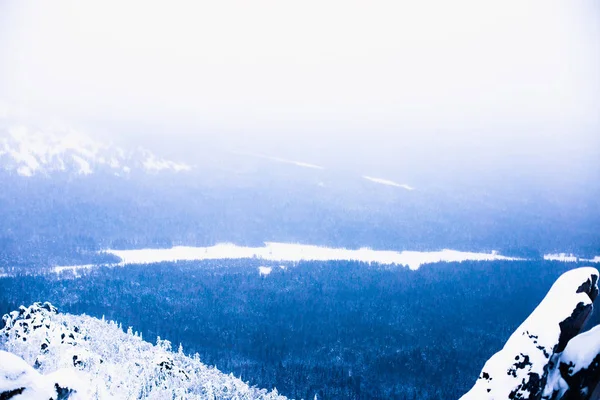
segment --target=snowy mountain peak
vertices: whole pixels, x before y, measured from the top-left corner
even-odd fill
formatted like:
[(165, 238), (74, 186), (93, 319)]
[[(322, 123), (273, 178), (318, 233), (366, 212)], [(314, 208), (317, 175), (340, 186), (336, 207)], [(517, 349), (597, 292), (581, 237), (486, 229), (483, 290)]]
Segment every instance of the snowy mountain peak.
[(68, 128), (36, 130), (24, 125), (13, 125), (5, 129), (0, 130), (0, 168), (18, 175), (28, 177), (39, 174), (49, 175), (55, 173), (66, 173), (76, 175), (87, 175), (97, 172), (106, 172), (117, 175), (126, 175), (134, 171), (153, 172), (165, 171), (178, 172), (192, 170), (189, 165), (160, 158), (148, 150), (140, 148), (133, 150), (126, 150), (111, 143), (102, 143)]
[(235, 399), (286, 400), (275, 391), (270, 392), (252, 387), (240, 380), (201, 363), (197, 355), (193, 357), (186, 356), (182, 350), (173, 353), (170, 342), (158, 339), (156, 346), (143, 341), (141, 336), (129, 329), (126, 334), (119, 325), (83, 315), (77, 316), (59, 313), (50, 303), (35, 303), (29, 307), (22, 307), (3, 317), (4, 326), (0, 331), (0, 398), (19, 400), (32, 399), (137, 399), (141, 398), (164, 399)]

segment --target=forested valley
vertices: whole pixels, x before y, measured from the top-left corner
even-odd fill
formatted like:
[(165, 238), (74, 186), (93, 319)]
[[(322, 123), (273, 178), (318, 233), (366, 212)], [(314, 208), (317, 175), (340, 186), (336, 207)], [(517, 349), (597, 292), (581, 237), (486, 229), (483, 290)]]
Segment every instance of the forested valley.
[(312, 399), (316, 393), (319, 399), (456, 399), (472, 385), (485, 361), (500, 348), (509, 335), (536, 306), (556, 278), (567, 269), (577, 266), (554, 262), (471, 262), (430, 264), (414, 272), (402, 267), (387, 267), (351, 262), (303, 262), (282, 267), (273, 264), (273, 272), (267, 276), (258, 275), (259, 259), (168, 263), (94, 269), (81, 272), (81, 277), (48, 275), (0, 278), (0, 314), (37, 301), (51, 301), (63, 312), (90, 315), (115, 320), (142, 333), (145, 340), (154, 342), (158, 336), (183, 346), (185, 353), (198, 353), (203, 361), (260, 387), (273, 388), (290, 397)]

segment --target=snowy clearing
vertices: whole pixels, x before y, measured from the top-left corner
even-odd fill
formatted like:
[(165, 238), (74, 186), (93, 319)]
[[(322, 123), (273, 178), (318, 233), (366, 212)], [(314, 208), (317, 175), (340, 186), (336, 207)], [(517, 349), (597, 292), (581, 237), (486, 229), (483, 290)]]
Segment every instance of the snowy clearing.
[(495, 252), (487, 253), (465, 252), (447, 249), (439, 251), (426, 252), (416, 251), (394, 251), (374, 250), (367, 248), (356, 249), (332, 248), (310, 245), (267, 242), (264, 247), (245, 247), (226, 243), (208, 247), (187, 247), (181, 246), (165, 249), (113, 250), (105, 251), (122, 259), (121, 264), (145, 264), (174, 261), (220, 259), (231, 259), (254, 258), (272, 261), (323, 261), (342, 260), (391, 265), (403, 265), (415, 270), (424, 264), (439, 262), (482, 261), (505, 260), (517, 261), (524, 260), (520, 258), (503, 256)]
[(261, 276), (265, 276), (269, 275), (272, 271), (273, 268), (272, 267), (260, 266), (258, 269), (260, 277)]
[(600, 256), (595, 256), (594, 258), (590, 259), (581, 258), (571, 253), (567, 254), (568, 253), (554, 253), (550, 254), (543, 255), (544, 260), (550, 261), (573, 262), (583, 262), (600, 263)]

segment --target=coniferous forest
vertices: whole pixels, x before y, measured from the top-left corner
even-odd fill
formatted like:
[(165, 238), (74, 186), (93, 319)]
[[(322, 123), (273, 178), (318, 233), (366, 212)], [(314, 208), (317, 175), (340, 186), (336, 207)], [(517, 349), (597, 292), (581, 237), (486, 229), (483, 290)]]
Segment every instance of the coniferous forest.
[(183, 347), (186, 354), (198, 353), (202, 361), (260, 387), (274, 388), (290, 398), (349, 399), (456, 399), (472, 385), (485, 361), (500, 348), (511, 333), (533, 310), (559, 274), (577, 265), (546, 261), (441, 263), (426, 265), (414, 272), (402, 267), (386, 267), (353, 262), (304, 262), (273, 267), (272, 274), (261, 276), (257, 270), (265, 261), (247, 259), (169, 263), (93, 269), (78, 273), (78, 278), (67, 274), (0, 278), (0, 312), (4, 313), (35, 301), (51, 301), (61, 311), (111, 319), (142, 333), (144, 339), (153, 342), (159, 336)]

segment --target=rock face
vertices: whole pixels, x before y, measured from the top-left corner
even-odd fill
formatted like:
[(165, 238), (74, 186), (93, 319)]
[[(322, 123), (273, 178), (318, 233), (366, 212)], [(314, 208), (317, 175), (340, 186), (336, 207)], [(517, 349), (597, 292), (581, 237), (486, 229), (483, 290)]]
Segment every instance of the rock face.
[(114, 399), (166, 398), (173, 399), (237, 399), (286, 400), (275, 391), (270, 392), (251, 387), (239, 379), (202, 364), (197, 356), (188, 357), (181, 351), (172, 353), (170, 342), (159, 339), (156, 346), (143, 341), (141, 337), (130, 330), (126, 333), (114, 322), (107, 322), (90, 317), (61, 314), (49, 303), (36, 303), (29, 307), (23, 307), (3, 317), (4, 326), (0, 331), (0, 400)]
[(510, 337), (502, 350), (492, 356), (485, 365), (475, 385), (461, 400), (497, 400), (514, 399), (543, 400), (600, 399), (600, 389), (598, 385), (600, 378), (600, 326), (583, 334), (579, 333), (592, 311), (592, 304), (598, 295), (598, 271), (594, 268), (588, 267), (570, 271), (564, 274), (557, 280), (541, 303), (527, 319)]

